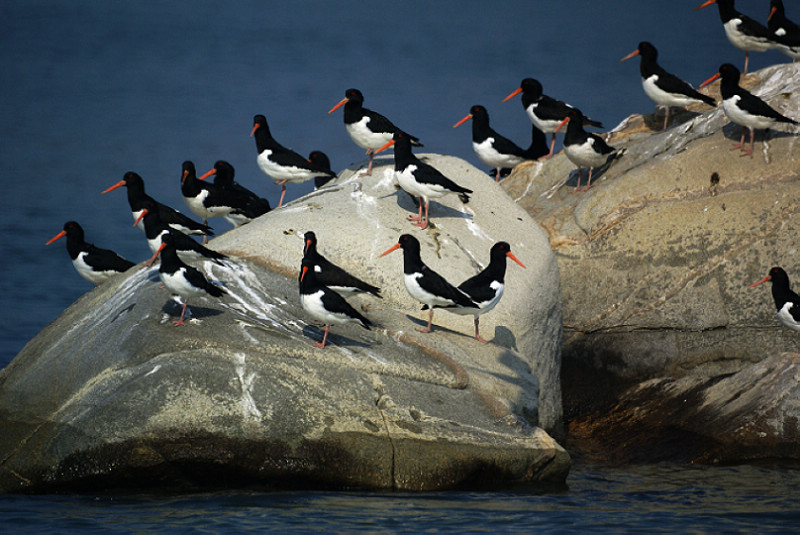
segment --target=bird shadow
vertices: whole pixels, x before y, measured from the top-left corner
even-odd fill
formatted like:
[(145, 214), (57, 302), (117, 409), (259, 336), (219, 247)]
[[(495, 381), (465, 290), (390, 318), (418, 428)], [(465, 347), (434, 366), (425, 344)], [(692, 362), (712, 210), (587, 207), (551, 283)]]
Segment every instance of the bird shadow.
[[(673, 106), (670, 110), (670, 117), (667, 127), (667, 131), (671, 128), (690, 121), (703, 114), (702, 113), (688, 110)], [(645, 127), (654, 132), (663, 133), (664, 119), (665, 112), (663, 108), (659, 108), (655, 113), (642, 115)]]
[[(435, 218), (472, 218), (472, 216), (460, 210), (448, 206), (432, 200), (429, 205), (429, 216), (432, 221)], [(395, 193), (398, 207), (416, 216), (419, 211), (419, 200), (404, 190), (398, 189), (399, 190)]]
[(594, 169), (591, 178), (591, 183), (588, 183), (590, 168), (578, 168), (569, 173), (569, 178), (565, 181), (564, 185), (573, 188), (575, 188), (578, 184), (579, 178), (581, 187), (585, 187), (588, 185), (592, 185), (598, 181), (602, 177), (609, 167), (608, 162), (602, 166)]
[[(189, 304), (187, 307), (186, 317), (183, 319), (198, 319), (217, 316), (224, 313), (220, 310), (197, 306)], [(172, 299), (171, 299), (163, 305), (162, 310), (165, 314), (172, 316), (180, 317), (182, 306)]]
[[(371, 347), (372, 344), (337, 334), (331, 330), (329, 330), (326, 342), (326, 345), (349, 346), (365, 348)], [(308, 338), (313, 339), (317, 342), (322, 342), (324, 334), (324, 326), (306, 325), (302, 330), (303, 335)]]
[[(789, 131), (774, 129), (756, 129), (755, 132), (754, 142), (762, 142), (774, 139), (789, 137), (796, 137), (799, 133)], [(725, 138), (737, 143), (741, 140), (742, 130), (741, 126), (731, 122), (724, 126), (722, 131)], [(749, 146), (749, 131), (747, 131), (744, 139), (745, 146)]]

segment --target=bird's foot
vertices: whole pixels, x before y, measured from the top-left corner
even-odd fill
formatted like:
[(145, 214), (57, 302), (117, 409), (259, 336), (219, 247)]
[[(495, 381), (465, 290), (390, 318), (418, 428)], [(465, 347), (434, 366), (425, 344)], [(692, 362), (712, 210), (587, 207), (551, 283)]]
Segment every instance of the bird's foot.
[(475, 338), (478, 341), (485, 344), (485, 343), (489, 343), (487, 342), (489, 341), (483, 338), (479, 335), (476, 335)]
[(415, 330), (421, 333), (429, 333), (431, 332), (431, 328), (429, 325), (428, 327), (424, 329), (416, 328)]

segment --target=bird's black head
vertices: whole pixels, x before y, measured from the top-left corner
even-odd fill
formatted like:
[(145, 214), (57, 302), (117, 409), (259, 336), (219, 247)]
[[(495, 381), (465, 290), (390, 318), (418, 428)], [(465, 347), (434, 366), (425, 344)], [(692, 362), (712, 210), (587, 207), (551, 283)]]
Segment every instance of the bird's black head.
[(654, 60), (657, 59), (658, 54), (657, 50), (654, 45), (647, 41), (639, 42), (637, 49), (639, 53), (642, 57)]
[(223, 181), (228, 178), (232, 181), (235, 174), (234, 167), (226, 161), (219, 160), (214, 163), (214, 168), (216, 171), (216, 175), (215, 182), (219, 180), (222, 176)]
[(181, 181), (182, 185), (189, 177), (196, 177), (196, 170), (195, 166), (192, 161), (187, 161), (182, 162), (182, 168)]
[(470, 109), (470, 114), (475, 118), (488, 118), (488, 113), (485, 107), (480, 105), (473, 105)]
[(536, 98), (540, 97), (543, 93), (543, 89), (542, 85), (538, 80), (531, 78), (526, 78), (521, 81), (520, 87), (524, 93), (532, 97)]
[(123, 179), (124, 185), (127, 187), (134, 187), (134, 188), (139, 186), (143, 187), (143, 180), (139, 174), (129, 171), (124, 174)]
[(304, 234), (304, 247), (303, 251), (304, 255), (310, 250), (316, 250), (317, 240), (315, 233), (313, 231), (309, 231)]
[(328, 156), (324, 152), (314, 150), (309, 155), (309, 162), (317, 168), (321, 170), (330, 170), (331, 165)]
[(64, 224), (63, 230), (66, 232), (67, 236), (81, 237), (82, 238), (84, 234), (82, 227), (75, 221), (69, 221)]
[(726, 63), (721, 65), (718, 72), (724, 80), (732, 80), (737, 83), (738, 83), (740, 76), (740, 71), (733, 65), (729, 63)]
[(359, 90), (354, 88), (346, 89), (345, 96), (349, 101), (354, 102), (363, 103), (364, 99), (363, 95)]

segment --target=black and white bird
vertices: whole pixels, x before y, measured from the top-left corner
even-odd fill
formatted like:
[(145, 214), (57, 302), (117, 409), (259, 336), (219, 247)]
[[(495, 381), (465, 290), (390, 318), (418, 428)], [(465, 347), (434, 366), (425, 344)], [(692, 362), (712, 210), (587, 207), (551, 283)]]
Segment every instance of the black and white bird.
[(301, 183), (314, 178), (327, 176), (336, 177), (331, 171), (322, 171), (311, 165), (307, 159), (292, 150), (285, 148), (273, 138), (266, 119), (264, 115), (255, 115), (251, 137), (255, 138), (256, 146), (258, 154), (257, 161), (259, 168), (282, 188), (278, 208), (282, 205), (286, 190), (286, 183)]
[(144, 223), (145, 233), (149, 247), (154, 254), (146, 265), (151, 266), (158, 256), (158, 252), (162, 244), (163, 236), (169, 234), (173, 236), (171, 242), (180, 258), (185, 262), (195, 262), (202, 259), (208, 259), (220, 264), (227, 256), (204, 246), (185, 234), (168, 226), (160, 218), (160, 214), (151, 200), (144, 206), (139, 219), (134, 225), (138, 225), (140, 219)]
[(650, 43), (645, 41), (639, 43), (637, 49), (621, 59), (620, 62), (630, 59), (637, 55), (641, 55), (640, 72), (644, 91), (657, 105), (665, 107), (665, 117), (662, 131), (666, 131), (669, 120), (670, 106), (677, 106), (683, 107), (699, 103), (705, 103), (711, 106), (716, 106), (716, 101), (712, 98), (697, 91), (688, 83), (663, 69), (657, 62), (658, 53), (656, 48)]
[[(344, 121), (347, 132), (355, 144), (364, 149), (369, 157), (368, 168), (366, 174), (371, 175), (374, 156), (378, 149), (390, 141), (395, 133), (401, 131), (389, 119), (378, 113), (363, 107), (364, 97), (358, 89), (351, 88), (345, 91), (345, 98), (328, 111), (329, 114), (344, 105)], [(408, 135), (412, 145), (422, 146), (417, 137)]]
[[(457, 288), (466, 294), (478, 305), (478, 309), (470, 307), (454, 306), (443, 307), (446, 311), (458, 314), (474, 316), (475, 339), (483, 343), (489, 342), (481, 337), (479, 331), (479, 316), (492, 310), (499, 302), (504, 292), (504, 280), (508, 257), (525, 269), (525, 265), (512, 254), (508, 243), (502, 241), (494, 244), (490, 250), (490, 262), (484, 270), (460, 284)], [(423, 309), (427, 308), (426, 304)]]
[(772, 282), (772, 293), (779, 320), (786, 326), (793, 330), (800, 332), (800, 296), (791, 290), (788, 276), (784, 269), (780, 267), (772, 267), (766, 277), (750, 285), (749, 289), (766, 282)]
[(767, 26), (772, 38), (776, 44), (776, 49), (796, 61), (800, 58), (800, 27), (786, 17), (782, 0), (771, 0), (770, 5), (770, 10), (767, 21)]
[(226, 161), (218, 160), (212, 169), (202, 175), (198, 179), (204, 182), (209, 176), (215, 175), (213, 184), (216, 188), (220, 204), (230, 208), (230, 212), (224, 217), (235, 227), (245, 224), (271, 210), (269, 201), (257, 195), (234, 180), (235, 171), (232, 165)]
[(112, 277), (129, 269), (136, 264), (123, 258), (111, 250), (99, 248), (92, 244), (86, 242), (82, 227), (76, 221), (69, 221), (64, 224), (63, 230), (45, 243), (49, 245), (63, 237), (67, 236), (66, 247), (75, 269), (82, 277), (93, 284), (98, 285)]
[(369, 330), (372, 322), (357, 311), (337, 292), (324, 285), (318, 280), (315, 265), (310, 259), (304, 258), (302, 262), (299, 277), (299, 289), (301, 305), (312, 317), (324, 324), (324, 333), (322, 341), (314, 344), (317, 348), (324, 348), (331, 325), (352, 322), (356, 322), (365, 328)]
[(204, 275), (195, 268), (185, 264), (180, 259), (176, 248), (174, 235), (166, 232), (161, 238), (161, 243), (156, 254), (161, 256), (159, 275), (164, 285), (172, 294), (180, 297), (183, 301), (182, 311), (179, 320), (173, 322), (174, 326), (185, 325), (184, 318), (189, 298), (207, 295), (218, 298), (226, 293), (224, 289), (208, 281)]
[[(556, 130), (558, 130), (566, 124), (567, 130), (563, 143), (565, 155), (578, 167), (578, 179), (576, 187), (572, 192), (588, 190), (592, 185), (591, 180), (594, 168), (599, 167), (620, 156), (624, 153), (624, 149), (618, 149), (608, 145), (601, 137), (595, 134), (585, 132), (583, 128), (583, 116), (579, 110), (572, 109)], [(579, 170), (583, 167), (589, 167), (589, 175), (586, 186), (581, 189), (581, 174)]]
[[(378, 153), (393, 145), (395, 146), (395, 176), (401, 188), (410, 194), (420, 198), (418, 215), (407, 218), (422, 229), (427, 228), (429, 221), (429, 199), (438, 198), (450, 193), (457, 193), (462, 203), (468, 203), (471, 190), (460, 186), (445, 176), (434, 167), (421, 161), (412, 153), (410, 136), (403, 132), (396, 132), (392, 139), (374, 152)], [(423, 206), (425, 212), (424, 219), (422, 215)]]
[[(123, 179), (102, 192), (104, 194), (123, 186), (127, 188), (127, 197), (134, 221), (141, 221), (140, 216), (145, 204), (151, 201), (155, 203), (161, 220), (171, 227), (187, 234), (196, 234), (210, 236), (215, 234), (207, 224), (197, 222), (168, 206), (158, 202), (146, 194), (143, 179), (136, 172), (125, 172)], [(144, 231), (144, 225), (139, 223), (138, 228)]]
[[(555, 143), (555, 132), (559, 125), (565, 118), (570, 110), (576, 109), (568, 104), (543, 94), (543, 88), (540, 82), (532, 78), (524, 78), (517, 89), (503, 99), (504, 103), (522, 92), (521, 100), (523, 107), (532, 123), (540, 130), (545, 133), (551, 133), (552, 136), (549, 153), (543, 157), (546, 159), (552, 157)], [(590, 119), (584, 116), (584, 126), (591, 126), (602, 128), (602, 123)]]
[(473, 148), (476, 154), (482, 162), (490, 167), (496, 168), (495, 180), (499, 182), (501, 170), (505, 168), (512, 168), (526, 160), (524, 150), (507, 138), (499, 134), (491, 128), (488, 113), (485, 107), (478, 105), (473, 105), (469, 114), (453, 125), (454, 129), (469, 120), (472, 120), (472, 134)]
[(194, 163), (187, 160), (182, 163), (181, 190), (184, 201), (188, 208), (207, 225), (210, 217), (227, 217), (233, 209), (223, 201), (220, 190), (215, 184), (202, 181), (197, 176)]
[[(779, 113), (758, 97), (739, 86), (740, 73), (736, 67), (728, 63), (721, 65), (717, 73), (701, 84), (700, 88), (721, 77), (720, 90), (723, 101), (723, 109), (727, 117), (733, 122), (742, 126), (742, 135), (739, 143), (730, 150), (742, 150), (741, 156), (753, 156), (754, 129), (766, 129), (774, 126), (779, 123), (783, 123), (796, 125), (800, 123)], [(745, 149), (744, 144), (745, 135), (748, 129), (750, 133), (750, 142), (749, 149)]]
[(431, 331), (434, 308), (458, 306), (475, 309), (477, 311), (480, 307), (464, 292), (455, 287), (422, 262), (419, 241), (409, 234), (404, 234), (399, 237), (398, 243), (388, 249), (380, 255), (382, 257), (400, 248), (403, 250), (403, 258), (404, 284), (410, 296), (428, 307), (430, 313), (426, 329), (415, 329), (420, 332), (427, 333)]
[(708, 0), (696, 8), (698, 10), (716, 3), (726, 36), (732, 45), (745, 52), (744, 74), (748, 73), (749, 51), (763, 52), (776, 47), (776, 44), (767, 28), (754, 20), (738, 12), (734, 6), (734, 0)]
[(321, 284), (341, 294), (369, 293), (381, 299), (380, 289), (363, 281), (326, 259), (317, 249), (317, 237), (313, 231), (309, 231), (304, 234), (304, 259), (308, 259), (308, 264), (314, 267), (316, 278)]
[[(312, 166), (319, 170), (328, 172), (335, 175), (334, 171), (332, 170), (330, 160), (324, 152), (316, 150), (310, 153), (308, 160)], [(328, 174), (329, 176), (315, 177), (315, 189), (321, 188), (334, 178)]]

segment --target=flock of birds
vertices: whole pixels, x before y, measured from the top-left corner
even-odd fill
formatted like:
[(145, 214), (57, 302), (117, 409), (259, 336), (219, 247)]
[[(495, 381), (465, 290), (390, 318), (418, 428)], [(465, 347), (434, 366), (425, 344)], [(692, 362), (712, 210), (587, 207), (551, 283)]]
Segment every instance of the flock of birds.
[[(268, 201), (235, 182), (233, 166), (218, 160), (210, 171), (198, 177), (193, 162), (187, 161), (182, 165), (181, 190), (188, 208), (202, 220), (202, 224), (146, 195), (142, 178), (132, 171), (102, 193), (125, 186), (135, 225), (145, 232), (153, 257), (146, 263), (150, 267), (160, 255), (159, 275), (165, 287), (184, 301), (181, 316), (174, 324), (183, 326), (188, 300), (201, 295), (220, 297), (227, 292), (190, 264), (203, 259), (219, 263), (228, 261), (226, 256), (204, 246), (207, 236), (214, 235), (207, 219), (222, 216), (236, 227), (272, 210)], [(582, 188), (580, 174), (574, 192), (591, 188), (592, 171), (622, 156), (626, 150), (611, 147), (600, 136), (584, 131), (585, 127), (603, 127), (576, 108), (544, 94), (541, 82), (527, 77), (504, 101), (521, 94), (522, 105), (532, 124), (532, 144), (525, 150), (490, 128), (488, 111), (478, 104), (453, 127), (472, 121), (473, 149), (480, 160), (492, 168), (496, 181), (508, 170), (525, 161), (550, 158), (553, 154), (556, 133), (566, 126), (563, 143), (565, 155), (580, 169), (589, 167), (587, 183)], [(359, 90), (350, 88), (329, 113), (343, 107), (346, 131), (356, 145), (366, 150), (369, 160), (364, 176), (371, 175), (375, 154), (394, 147), (394, 177), (401, 188), (418, 199), (419, 213), (407, 218), (422, 230), (429, 226), (429, 200), (455, 193), (466, 204), (472, 191), (463, 187), (414, 155), (411, 149), (422, 146), (418, 138), (403, 131), (385, 117), (363, 106), (364, 98)], [(428, 324), (421, 332), (431, 332), (434, 307), (474, 317), (475, 339), (485, 343), (479, 332), (479, 316), (495, 308), (503, 293), (507, 258), (525, 267), (511, 252), (508, 242), (496, 242), (489, 252), (490, 260), (485, 269), (456, 287), (423, 263), (418, 239), (405, 233), (381, 257), (401, 248), (404, 256), (404, 283), (408, 293), (429, 311)], [(300, 301), (306, 312), (325, 326), (322, 341), (314, 345), (324, 348), (331, 324), (355, 322), (368, 329), (373, 324), (341, 296), (362, 292), (380, 298), (380, 289), (344, 271), (319, 253), (315, 233), (306, 232), (299, 279)], [(745, 52), (745, 74), (750, 52), (777, 48), (795, 60), (800, 58), (800, 28), (786, 18), (781, 0), (772, 0), (767, 28), (736, 11), (733, 0), (707, 0), (698, 9), (717, 3), (726, 34), (733, 45)], [(307, 158), (283, 146), (272, 137), (265, 115), (255, 115), (251, 135), (256, 142), (258, 167), (282, 188), (278, 208), (283, 204), (287, 184), (314, 180), (318, 188), (336, 176), (325, 153), (315, 151)], [(777, 112), (766, 103), (739, 86), (740, 71), (727, 62), (702, 87), (719, 78), (723, 109), (729, 119), (743, 128), (740, 143), (733, 148), (752, 157), (754, 129), (766, 129), (781, 123), (796, 125), (800, 123)], [(644, 41), (620, 62), (639, 56), (643, 90), (658, 105), (666, 108), (663, 131), (669, 127), (669, 107), (703, 103), (715, 107), (716, 101), (658, 65), (656, 47)], [(77, 272), (95, 285), (135, 265), (114, 253), (86, 242), (81, 225), (71, 220), (47, 244), (67, 236), (67, 249)], [(781, 322), (800, 332), (800, 297), (791, 290), (785, 270), (775, 266), (767, 276), (750, 287), (769, 281)], [(745, 147), (746, 130), (750, 131), (750, 147)], [(189, 235), (203, 235), (203, 243), (199, 243)], [(545, 134), (552, 134), (549, 146)], [(214, 182), (205, 181), (214, 174)]]

